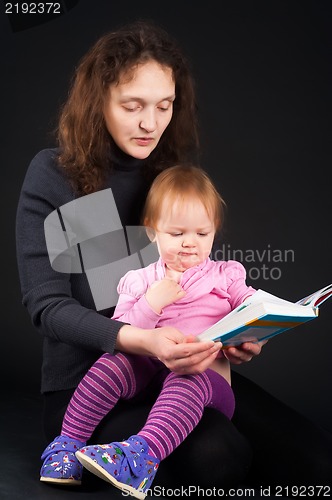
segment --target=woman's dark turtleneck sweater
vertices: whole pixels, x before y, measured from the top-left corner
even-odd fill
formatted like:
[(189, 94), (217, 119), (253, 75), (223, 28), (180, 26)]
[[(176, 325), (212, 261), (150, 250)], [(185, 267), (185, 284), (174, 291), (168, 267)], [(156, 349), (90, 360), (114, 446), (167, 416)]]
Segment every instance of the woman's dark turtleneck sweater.
[[(18, 205), (16, 224), (17, 259), (24, 306), (27, 308), (36, 329), (43, 336), (42, 392), (62, 390), (76, 387), (83, 376), (96, 359), (104, 352), (113, 353), (117, 334), (123, 324), (110, 319), (113, 309), (96, 312), (90, 288), (85, 274), (67, 274), (54, 271), (50, 264), (44, 234), (44, 222), (48, 214), (76, 198), (62, 168), (57, 161), (57, 149), (46, 149), (38, 153), (32, 161), (27, 171), (23, 184)], [(111, 188), (123, 226), (139, 225), (141, 212), (148, 189), (148, 183), (142, 174), (143, 160), (137, 160), (116, 149), (112, 156), (112, 168), (105, 183), (104, 189)]]
[(140, 225), (140, 217), (144, 204), (148, 189), (148, 183), (143, 174), (144, 160), (134, 158), (126, 154), (117, 147), (114, 147), (111, 157), (112, 165), (112, 169), (105, 187), (111, 187), (120, 217), (123, 226), (130, 225)]

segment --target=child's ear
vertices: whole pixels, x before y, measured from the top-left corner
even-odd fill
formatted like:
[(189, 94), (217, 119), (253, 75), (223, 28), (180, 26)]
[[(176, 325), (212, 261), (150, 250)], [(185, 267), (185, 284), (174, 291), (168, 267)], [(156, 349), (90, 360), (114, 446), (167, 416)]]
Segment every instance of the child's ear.
[(154, 242), (156, 238), (156, 234), (155, 230), (149, 227), (146, 227), (146, 233), (148, 237), (151, 242)]

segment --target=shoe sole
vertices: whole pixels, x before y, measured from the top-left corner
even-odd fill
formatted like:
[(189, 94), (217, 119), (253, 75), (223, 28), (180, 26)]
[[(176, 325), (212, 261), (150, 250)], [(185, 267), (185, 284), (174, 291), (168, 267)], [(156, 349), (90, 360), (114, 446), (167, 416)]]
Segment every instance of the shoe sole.
[(58, 479), (50, 477), (45, 477), (41, 476), (40, 479), (40, 481), (45, 482), (61, 485), (68, 486), (68, 485), (73, 486), (77, 486), (81, 485), (81, 481), (80, 480), (70, 479)]
[(91, 458), (78, 450), (75, 455), (82, 465), (88, 470), (102, 479), (110, 483), (114, 486), (123, 491), (129, 492), (131, 496), (142, 500), (146, 497), (146, 493), (144, 493), (130, 486), (125, 484), (118, 481), (96, 462)]

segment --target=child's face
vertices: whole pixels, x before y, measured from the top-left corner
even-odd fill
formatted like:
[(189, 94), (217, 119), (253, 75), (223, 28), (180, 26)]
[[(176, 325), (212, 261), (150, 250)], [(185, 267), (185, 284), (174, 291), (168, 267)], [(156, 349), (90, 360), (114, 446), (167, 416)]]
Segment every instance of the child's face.
[(156, 235), (156, 241), (159, 253), (168, 268), (173, 270), (182, 272), (189, 268), (199, 264), (205, 260), (209, 255), (211, 251), (215, 234), (214, 222), (209, 215), (201, 201), (196, 198), (188, 202), (182, 203), (177, 201), (171, 206), (164, 201), (161, 212), (161, 217), (157, 224)]

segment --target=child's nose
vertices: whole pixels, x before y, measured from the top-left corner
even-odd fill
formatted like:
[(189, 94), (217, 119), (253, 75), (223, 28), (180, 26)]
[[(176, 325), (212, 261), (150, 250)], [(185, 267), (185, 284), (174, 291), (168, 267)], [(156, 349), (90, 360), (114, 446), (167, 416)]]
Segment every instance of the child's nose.
[(182, 246), (187, 247), (194, 247), (195, 245), (195, 240), (194, 236), (192, 236), (186, 235), (183, 240), (182, 245)]

